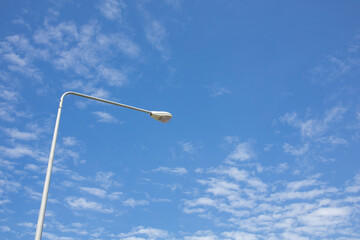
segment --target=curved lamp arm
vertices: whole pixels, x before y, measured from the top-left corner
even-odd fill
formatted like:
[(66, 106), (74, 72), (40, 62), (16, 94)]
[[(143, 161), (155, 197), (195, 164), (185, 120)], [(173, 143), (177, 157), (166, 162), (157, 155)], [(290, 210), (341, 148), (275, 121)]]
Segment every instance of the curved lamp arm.
[(63, 103), (65, 95), (74, 95), (94, 100), (127, 108), (147, 113), (153, 118), (164, 123), (165, 123), (171, 120), (172, 116), (169, 112), (157, 111), (151, 111), (131, 106), (99, 98), (79, 93), (70, 91), (64, 93), (61, 97), (58, 110), (54, 131), (47, 170), (46, 175), (43, 192), (38, 221), (35, 236), (35, 240), (41, 240), (46, 207), (51, 176), (53, 162), (58, 131), (61, 113)]

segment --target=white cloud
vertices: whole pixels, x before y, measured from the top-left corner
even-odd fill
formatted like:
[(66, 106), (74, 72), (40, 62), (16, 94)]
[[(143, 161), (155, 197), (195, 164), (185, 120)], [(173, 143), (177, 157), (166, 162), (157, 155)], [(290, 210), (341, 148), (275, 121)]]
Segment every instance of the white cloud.
[(253, 151), (250, 143), (246, 142), (238, 143), (234, 150), (227, 158), (230, 160), (242, 161), (246, 161), (251, 159), (255, 157), (255, 155), (254, 151)]
[(0, 166), (3, 167), (8, 168), (6, 169), (12, 170), (14, 169), (14, 165), (16, 165), (16, 162), (14, 162), (6, 160), (0, 159)]
[(146, 14), (147, 18), (147, 21), (145, 27), (145, 32), (146, 38), (155, 49), (159, 51), (161, 55), (164, 60), (168, 60), (170, 57), (170, 50), (167, 43), (167, 39), (168, 33), (165, 27), (158, 21), (149, 16), (149, 14)]
[(4, 38), (7, 40), (0, 42), (0, 52), (3, 52), (3, 60), (7, 63), (7, 67), (10, 71), (20, 73), (27, 77), (32, 78), (36, 80), (41, 81), (42, 77), (40, 71), (36, 67), (32, 66), (31, 62), (35, 59), (43, 59), (44, 55), (44, 51), (38, 50), (33, 47), (25, 37), (18, 35), (15, 35)]
[(23, 18), (19, 17), (19, 18), (13, 20), (14, 25), (15, 24), (19, 24), (18, 25), (26, 27), (28, 30), (31, 30), (31, 27), (29, 23), (25, 22)]
[(65, 199), (66, 203), (72, 208), (78, 210), (91, 210), (104, 213), (113, 213), (114, 211), (114, 210), (110, 208), (106, 208), (101, 204), (97, 202), (91, 201), (89, 201), (83, 198), (71, 197), (69, 197)]
[(33, 189), (27, 186), (25, 186), (24, 189), (27, 196), (28, 197), (35, 200), (40, 200), (42, 198), (42, 194), (33, 190)]
[[(239, 169), (232, 167), (220, 167), (202, 171), (201, 178), (206, 174), (211, 175), (205, 180), (198, 180), (200, 186), (194, 193), (189, 193), (190, 199), (183, 199), (183, 213), (188, 214), (194, 214), (202, 218), (211, 219), (215, 225), (238, 227), (243, 231), (228, 231), (221, 233), (221, 237), (228, 239), (256, 239), (263, 240), (265, 235), (271, 240), (282, 239), (312, 239), (313, 237), (321, 239), (330, 239), (341, 232), (342, 236), (356, 236), (351, 234), (354, 229), (354, 212), (359, 211), (356, 205), (360, 200), (357, 196), (349, 197), (344, 190), (355, 193), (358, 191), (353, 189), (360, 177), (356, 177), (347, 183), (347, 188), (339, 189), (329, 186), (325, 183), (319, 181), (320, 174), (313, 175), (307, 178), (299, 177), (294, 181), (278, 180), (264, 183), (265, 178), (254, 175), (259, 172), (246, 169)], [(255, 164), (249, 167), (256, 169)]]
[(287, 143), (284, 143), (283, 146), (282, 146), (285, 152), (295, 156), (301, 156), (303, 155), (308, 151), (309, 145), (308, 143), (304, 144), (305, 145), (299, 148), (296, 148), (291, 145)]
[(8, 226), (1, 226), (0, 229), (2, 232), (10, 232), (11, 230), (12, 229)]
[(0, 102), (0, 119), (1, 119), (8, 122), (12, 122), (16, 119), (15, 118), (13, 115), (13, 107), (9, 106), (4, 105), (6, 104), (1, 104)]
[(92, 113), (97, 117), (97, 121), (99, 122), (108, 123), (116, 123), (119, 121), (109, 113), (102, 111), (97, 111)]
[(110, 200), (116, 200), (120, 198), (120, 195), (122, 195), (122, 192), (113, 192), (109, 194), (108, 197)]
[(7, 101), (16, 102), (18, 99), (18, 94), (19, 96), (18, 92), (17, 92), (13, 90), (0, 85), (0, 97)]
[(37, 138), (37, 136), (36, 134), (31, 132), (27, 132), (19, 131), (18, 129), (14, 128), (3, 128), (3, 129), (6, 133), (7, 134), (12, 138), (22, 140), (33, 140)]
[(81, 190), (93, 195), (94, 195), (101, 198), (105, 198), (107, 194), (107, 192), (105, 190), (97, 188), (85, 187), (80, 187)]
[(214, 200), (210, 198), (203, 197), (201, 198), (196, 199), (193, 201), (187, 201), (184, 203), (190, 207), (201, 205), (206, 206), (216, 206), (217, 204), (218, 203)]
[(233, 143), (239, 142), (239, 137), (235, 136), (226, 136), (224, 139), (226, 142), (230, 144)]
[(128, 198), (130, 199), (125, 199), (127, 200), (123, 201), (123, 205), (126, 206), (132, 207), (133, 208), (137, 206), (140, 206), (149, 205), (149, 202), (146, 200), (136, 200), (132, 198)]
[(116, 200), (120, 198), (120, 195), (122, 195), (122, 192), (118, 192), (106, 193), (108, 192), (104, 190), (99, 188), (87, 187), (80, 187), (80, 191), (81, 190), (95, 196), (102, 198), (109, 198), (111, 200)]
[(107, 67), (103, 66), (99, 66), (98, 69), (99, 74), (103, 80), (109, 84), (111, 86), (121, 87), (121, 86), (127, 82), (127, 76), (124, 72), (117, 69)]
[(284, 163), (280, 163), (276, 168), (275, 170), (277, 173), (281, 173), (288, 169), (289, 167), (287, 163), (285, 161)]
[(134, 228), (128, 233), (121, 233), (116, 236), (120, 238), (121, 239), (132, 240), (149, 239), (147, 240), (164, 239), (169, 239), (169, 234), (167, 231), (159, 229), (148, 227), (148, 228), (141, 226), (137, 226), (139, 227)]
[(44, 231), (42, 234), (42, 236), (48, 239), (57, 240), (75, 240), (75, 238), (69, 237), (64, 237), (62, 236), (60, 237), (52, 233), (46, 232)]
[(181, 167), (170, 168), (168, 167), (159, 167), (155, 169), (152, 171), (158, 172), (162, 172), (178, 175), (183, 175), (188, 173), (188, 172), (185, 168)]
[(18, 65), (21, 67), (25, 67), (28, 64), (26, 60), (22, 58), (18, 55), (14, 53), (7, 53), (9, 54), (4, 54), (3, 56), (4, 60), (6, 60), (13, 64)]
[(74, 137), (63, 137), (62, 140), (64, 145), (67, 146), (73, 146), (78, 144), (78, 140)]
[(299, 217), (300, 222), (301, 222), (306, 225), (311, 226), (333, 226), (341, 224), (351, 213), (352, 210), (348, 207), (325, 207), (317, 209), (316, 210), (308, 214)]
[(218, 83), (216, 83), (214, 84), (209, 87), (208, 87), (210, 91), (210, 95), (211, 97), (215, 97), (220, 96), (225, 94), (229, 94), (232, 92), (225, 87), (220, 86), (220, 84)]
[(325, 189), (315, 189), (308, 191), (294, 191), (278, 192), (271, 195), (271, 199), (277, 200), (280, 201), (285, 201), (295, 199), (312, 199), (319, 196), (323, 195), (327, 193), (333, 193), (337, 192), (337, 189), (335, 188), (327, 188)]
[(345, 139), (334, 136), (330, 136), (325, 138), (325, 137), (320, 139), (320, 141), (324, 142), (325, 143), (329, 143), (333, 145), (347, 145), (348, 143), (346, 139), (345, 141)]
[(305, 179), (305, 180), (290, 182), (288, 182), (286, 186), (287, 188), (288, 189), (292, 191), (298, 190), (298, 189), (311, 186), (317, 186), (321, 184), (315, 179)]
[(301, 120), (296, 113), (287, 113), (280, 117), (280, 121), (288, 124), (294, 127), (299, 129), (302, 137), (310, 139), (314, 141), (317, 141), (328, 132), (333, 125), (338, 122), (342, 119), (344, 114), (346, 113), (347, 109), (341, 106), (336, 106), (326, 111), (325, 115), (322, 119), (316, 118), (312, 118), (305, 120)]
[(352, 180), (347, 183), (348, 186), (347, 186), (345, 190), (347, 191), (345, 192), (351, 193), (355, 193), (360, 192), (360, 173), (357, 173)]
[(195, 234), (191, 236), (185, 236), (184, 239), (187, 240), (215, 240), (219, 239), (212, 231), (208, 230), (206, 231), (199, 231), (195, 232)]
[(33, 164), (27, 164), (24, 168), (25, 170), (29, 170), (38, 172), (39, 171), (39, 167), (37, 165)]
[(36, 225), (34, 223), (30, 222), (21, 222), (17, 224), (17, 225), (29, 228), (36, 228)]
[(100, 4), (99, 8), (101, 12), (104, 16), (105, 17), (110, 20), (114, 20), (116, 19), (120, 21), (121, 22), (122, 21), (123, 11), (126, 6), (124, 2), (120, 0), (104, 0), (106, 1), (101, 1), (101, 6)]
[(181, 145), (181, 146), (184, 152), (188, 153), (192, 154), (190, 153), (195, 153), (197, 148), (193, 143), (189, 142), (186, 142), (182, 141), (178, 143)]
[(273, 144), (265, 144), (264, 151), (270, 151), (273, 146)]
[(27, 117), (31, 117), (31, 114), (18, 109), (17, 110), (15, 106), (8, 102), (0, 102), (0, 119), (1, 119), (8, 122), (14, 122), (18, 118), (23, 117), (21, 118)]
[(164, 0), (165, 3), (177, 10), (180, 9), (180, 0)]
[(79, 90), (84, 93), (89, 94), (89, 95), (101, 98), (107, 98), (110, 96), (109, 92), (103, 89), (104, 88), (99, 88), (94, 86), (94, 83), (90, 82), (83, 82), (79, 80), (74, 80), (76, 81), (71, 81), (67, 82), (64, 84), (64, 88), (69, 89), (75, 90)]
[(104, 188), (107, 189), (113, 186), (120, 186), (120, 184), (116, 181), (112, 179), (114, 177), (114, 173), (110, 171), (104, 172), (105, 171), (100, 171), (96, 173), (95, 182), (99, 184)]
[[(111, 86), (120, 87), (127, 82), (127, 76), (128, 72), (123, 69), (118, 69), (118, 66), (114, 67), (111, 63), (113, 59), (119, 57), (119, 53), (129, 58), (137, 58), (140, 54), (140, 47), (124, 33), (107, 33), (103, 32), (100, 25), (95, 21), (91, 21), (83, 26), (79, 26), (72, 22), (61, 22), (57, 24), (48, 24), (36, 31), (33, 38), (38, 47), (36, 51), (42, 51), (46, 53), (42, 60), (52, 63), (58, 70), (74, 73), (88, 81), (74, 81), (69, 85), (77, 85), (73, 83), (80, 82), (77, 87), (93, 92), (102, 93), (98, 91), (106, 92), (99, 86), (104, 82)], [(122, 1), (106, 1), (101, 8), (109, 17), (116, 16), (120, 17)], [(119, 8), (113, 8), (117, 3)]]
[(351, 48), (352, 50), (344, 57), (328, 56), (324, 59), (324, 63), (317, 66), (311, 69), (311, 77), (313, 81), (319, 84), (328, 84), (326, 83), (347, 79), (343, 77), (357, 71), (358, 65), (358, 55), (354, 59), (354, 55), (351, 54), (357, 54), (358, 43)]
[(20, 158), (25, 156), (29, 156), (33, 158), (36, 158), (38, 154), (34, 150), (27, 146), (18, 145), (12, 148), (1, 146), (0, 145), (0, 150), (2, 153), (4, 155), (11, 158)]
[(284, 240), (292, 239), (301, 240), (309, 240), (309, 238), (307, 237), (305, 237), (293, 232), (287, 232), (289, 231), (282, 233), (281, 235)]
[(256, 240), (260, 239), (254, 234), (245, 232), (236, 231), (232, 231), (230, 232), (226, 232), (222, 233), (223, 236), (229, 238), (229, 239), (238, 240)]
[[(5, 203), (10, 203), (11, 201), (7, 199), (3, 200), (0, 200), (0, 205), (7, 204)], [(2, 191), (0, 191), (0, 196), (2, 193)]]
[(258, 190), (256, 191), (260, 191), (262, 192), (266, 191), (267, 185), (258, 178), (254, 177), (247, 179), (246, 183), (251, 187), (255, 188)]
[(232, 178), (236, 180), (237, 181), (243, 181), (247, 179), (249, 175), (249, 173), (245, 170), (240, 170), (234, 167), (230, 167), (232, 168), (222, 168), (213, 170), (211, 171), (220, 174), (227, 175)]
[(327, 111), (325, 115), (324, 122), (325, 125), (331, 124), (331, 123), (340, 121), (343, 117), (343, 116), (347, 111), (347, 109), (341, 106), (335, 106)]

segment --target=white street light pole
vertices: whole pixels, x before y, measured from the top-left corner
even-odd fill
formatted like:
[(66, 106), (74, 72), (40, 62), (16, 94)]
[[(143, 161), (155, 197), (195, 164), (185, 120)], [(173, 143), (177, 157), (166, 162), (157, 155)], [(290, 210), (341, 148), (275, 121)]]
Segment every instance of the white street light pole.
[(53, 162), (56, 143), (59, 125), (60, 118), (64, 97), (67, 95), (74, 95), (90, 99), (123, 107), (143, 112), (148, 113), (152, 117), (157, 120), (165, 123), (171, 120), (172, 116), (169, 112), (157, 111), (151, 111), (131, 106), (99, 98), (79, 93), (73, 92), (65, 92), (61, 97), (57, 115), (55, 126), (52, 143), (50, 153), (47, 171), (44, 186), (41, 204), (37, 226), (35, 237), (35, 240), (41, 240), (46, 207), (48, 194), (51, 175)]

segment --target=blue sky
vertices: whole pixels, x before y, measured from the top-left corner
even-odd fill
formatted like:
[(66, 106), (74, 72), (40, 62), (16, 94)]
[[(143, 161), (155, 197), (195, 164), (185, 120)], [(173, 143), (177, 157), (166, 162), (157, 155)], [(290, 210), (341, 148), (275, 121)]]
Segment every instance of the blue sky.
[(60, 95), (71, 90), (151, 110), (164, 110), (173, 113), (173, 119), (167, 124), (160, 123), (142, 113), (73, 96), (66, 96), (62, 114), (44, 227), (43, 238), (56, 240), (95, 239), (153, 240), (158, 239), (215, 240), (360, 239), (360, 147), (360, 67), (360, 1), (182, 1), (178, 0), (146, 1), (107, 0), (101, 1), (33, 1), (3, 0), (0, 4), (0, 232), (1, 239), (30, 239), (34, 238), (51, 141)]

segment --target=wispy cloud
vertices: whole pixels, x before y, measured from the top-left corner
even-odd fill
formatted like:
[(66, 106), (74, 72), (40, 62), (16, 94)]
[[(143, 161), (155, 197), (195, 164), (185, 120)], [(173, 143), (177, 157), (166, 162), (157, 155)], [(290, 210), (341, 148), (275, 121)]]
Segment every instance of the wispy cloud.
[(146, 200), (136, 200), (132, 198), (130, 198), (123, 201), (123, 205), (126, 206), (132, 207), (133, 208), (137, 206), (142, 206), (149, 205), (149, 202)]
[[(19, 181), (13, 180), (11, 180), (4, 176), (3, 176), (0, 178), (0, 195), (2, 195), (1, 193), (6, 192), (17, 192), (22, 187)], [(1, 203), (6, 203), (9, 201), (3, 200), (6, 201)]]
[(348, 52), (340, 56), (333, 55), (329, 55), (325, 57), (322, 63), (314, 67), (310, 71), (310, 76), (312, 81), (319, 84), (328, 84), (332, 82), (339, 81), (343, 81), (348, 76), (355, 73), (358, 73), (358, 66), (360, 59), (358, 53), (358, 48), (359, 42), (349, 44)]
[(305, 154), (308, 150), (309, 146), (309, 144), (304, 144), (304, 146), (297, 148), (287, 143), (284, 143), (282, 147), (283, 147), (285, 153), (290, 153), (292, 155), (297, 156), (301, 156)]
[(123, 13), (124, 10), (126, 6), (124, 2), (120, 0), (104, 0), (106, 1), (101, 1), (101, 5), (99, 5), (99, 8), (101, 12), (104, 16), (105, 17), (110, 20), (117, 20), (120, 22), (122, 21)]
[(104, 188), (107, 189), (113, 186), (120, 186), (120, 183), (114, 180), (114, 173), (110, 171), (104, 172), (106, 171), (100, 171), (96, 173), (95, 182), (100, 185)]
[(80, 189), (81, 190), (89, 194), (96, 196), (100, 198), (107, 198), (111, 200), (116, 200), (120, 198), (120, 195), (122, 195), (122, 192), (116, 192), (108, 193), (106, 190), (98, 188), (90, 187), (79, 187)]
[(0, 150), (2, 153), (2, 155), (12, 158), (20, 158), (25, 156), (29, 156), (33, 158), (36, 158), (38, 155), (38, 153), (30, 147), (21, 145), (16, 145), (15, 147), (11, 148), (3, 146), (0, 146)]
[(62, 140), (64, 145), (67, 146), (73, 146), (78, 144), (78, 140), (74, 137), (63, 137)]
[(119, 121), (109, 113), (101, 111), (97, 111), (92, 113), (97, 117), (97, 121), (99, 122), (108, 123), (116, 123)]
[(65, 199), (65, 202), (72, 208), (76, 210), (90, 210), (105, 213), (113, 213), (114, 211), (114, 210), (110, 208), (106, 208), (100, 203), (92, 201), (89, 201), (83, 198), (71, 197), (69, 197)]
[[(43, 27), (35, 31), (32, 41), (21, 35), (15, 35), (6, 37), (4, 41), (0, 42), (0, 50), (2, 53), (2, 59), (7, 66), (9, 71), (19, 73), (38, 80), (42, 80), (42, 74), (36, 67), (37, 62), (50, 62), (58, 70), (74, 73), (83, 78), (88, 79), (90, 83), (83, 83), (83, 85), (93, 85), (89, 88), (100, 88), (95, 86), (102, 82), (112, 86), (120, 87), (127, 82), (127, 71), (123, 69), (119, 69), (111, 64), (111, 59), (118, 58), (119, 54), (130, 59), (136, 59), (140, 54), (140, 47), (123, 32), (113, 33), (109, 33), (103, 32), (100, 25), (96, 21), (92, 21), (82, 26), (79, 26), (73, 22), (67, 22), (53, 23), (57, 21), (51, 21), (45, 23)], [(112, 18), (121, 19), (121, 13), (125, 5), (122, 1), (109, 0), (102, 3), (100, 8), (106, 17)]]
[(232, 92), (225, 87), (219, 85), (221, 84), (217, 82), (212, 85), (208, 87), (210, 91), (210, 95), (211, 97), (215, 97), (220, 96), (225, 94), (229, 94)]
[[(243, 231), (230, 231), (222, 232), (220, 236), (232, 239), (244, 238), (249, 239), (261, 239), (265, 236), (272, 235), (274, 239), (285, 239), (293, 237), (297, 239), (311, 239), (315, 236), (330, 239), (339, 233), (340, 229), (356, 227), (352, 223), (353, 215), (350, 214), (357, 209), (355, 202), (360, 202), (359, 198), (350, 198), (343, 194), (343, 190), (329, 186), (323, 182), (319, 181), (320, 175), (315, 175), (304, 179), (300, 178), (296, 181), (276, 181), (264, 183), (260, 177), (252, 176), (255, 172), (231, 167), (221, 167), (205, 171), (209, 175), (209, 179), (199, 179), (199, 184), (205, 187), (193, 194), (193, 199), (183, 199), (183, 212), (187, 214), (193, 214), (211, 219), (210, 215), (220, 217), (220, 219), (213, 219), (215, 224), (220, 221), (224, 224), (241, 227)], [(355, 180), (348, 182), (348, 190), (354, 193), (358, 191), (355, 187)], [(351, 230), (344, 233), (344, 236), (351, 236)], [(222, 239), (218, 234), (211, 237)], [(189, 235), (189, 239), (198, 239), (195, 234), (194, 238)], [(204, 178), (204, 171), (200, 175)], [(278, 204), (285, 201), (287, 204)]]
[(223, 175), (226, 175), (236, 180), (237, 181), (242, 181), (246, 180), (249, 176), (249, 173), (245, 170), (238, 170), (240, 169), (233, 167), (229, 167), (231, 168), (218, 168), (210, 171), (212, 172)]
[(63, 84), (64, 88), (69, 89), (75, 90), (79, 90), (82, 92), (87, 93), (93, 96), (102, 98), (106, 98), (110, 96), (109, 92), (100, 87), (95, 87), (95, 84), (91, 82), (85, 82), (78, 80), (73, 80), (75, 81), (70, 81)]
[(28, 64), (26, 60), (22, 58), (18, 55), (14, 53), (8, 53), (3, 55), (3, 59), (9, 61), (11, 63), (19, 66), (22, 67), (26, 66)]
[(124, 72), (117, 69), (101, 66), (99, 68), (98, 66), (98, 71), (101, 78), (111, 86), (121, 87), (121, 86), (127, 82), (127, 76)]
[(18, 92), (17, 92), (14, 90), (10, 88), (7, 88), (1, 85), (0, 86), (0, 97), (7, 101), (9, 101), (16, 102), (17, 101), (19, 96), (18, 97)]
[[(230, 231), (228, 232), (223, 232), (222, 234), (224, 237), (236, 240), (239, 239), (254, 240), (258, 240), (259, 238), (259, 236), (255, 234), (247, 232), (237, 231)], [(291, 239), (290, 237), (289, 239)], [(295, 239), (294, 237), (293, 239)], [(298, 239), (297, 237), (296, 239)]]
[(233, 160), (242, 162), (243, 161), (247, 161), (255, 157), (256, 156), (255, 153), (252, 148), (251, 144), (248, 142), (241, 142), (243, 143), (238, 143), (237, 145), (231, 154), (230, 153), (227, 157), (228, 160)]
[(26, 21), (22, 18), (20, 17), (18, 18), (13, 20), (14, 25), (15, 24), (19, 24), (18, 25), (26, 27), (29, 31), (30, 30), (32, 29), (29, 23), (25, 22)]
[(0, 159), (0, 166), (11, 170), (14, 169), (14, 168), (16, 164), (16, 162), (14, 162), (6, 160)]
[(31, 132), (26, 132), (20, 131), (16, 128), (3, 128), (3, 129), (7, 135), (8, 134), (11, 138), (21, 140), (33, 140), (37, 138), (37, 135), (35, 133)]
[(200, 145), (189, 141), (179, 141), (178, 143), (181, 147), (184, 152), (189, 154), (193, 154), (197, 152), (201, 147)]
[(42, 196), (43, 195), (39, 192), (35, 191), (31, 188), (27, 186), (24, 187), (24, 188), (26, 196), (29, 198), (36, 200), (40, 200)]
[(18, 119), (16, 118), (22, 118), (31, 117), (32, 114), (24, 111), (22, 110), (17, 109), (15, 105), (11, 103), (7, 102), (0, 102), (0, 119), (7, 122), (14, 122)]
[(188, 173), (188, 172), (185, 168), (181, 167), (170, 168), (168, 167), (159, 167), (155, 169), (152, 171), (157, 172), (161, 172), (173, 174), (178, 175), (183, 175)]
[(35, 49), (25, 37), (20, 35), (15, 35), (11, 36), (5, 37), (5, 41), (0, 42), (0, 50), (3, 54), (3, 60), (7, 63), (7, 67), (10, 71), (14, 72), (19, 73), (29, 78), (37, 79), (41, 83), (42, 77), (40, 70), (32, 64), (33, 60), (39, 59), (43, 59), (46, 53), (43, 51)]
[(169, 239), (170, 235), (167, 231), (155, 228), (139, 226), (134, 228), (129, 232), (127, 233), (122, 233), (115, 235), (121, 239), (127, 240), (131, 240), (154, 239)]
[(337, 136), (339, 129), (343, 128), (341, 122), (344, 117), (345, 113), (347, 112), (347, 108), (340, 106), (336, 106), (326, 110), (322, 118), (316, 117), (312, 117), (302, 118), (295, 112), (291, 113), (287, 113), (279, 118), (280, 122), (285, 123), (295, 128), (299, 131), (300, 140), (303, 146), (301, 147), (295, 147), (288, 143), (284, 143), (282, 147), (286, 153), (289, 153), (295, 156), (300, 156), (305, 154), (311, 148), (313, 143), (318, 144), (323, 144), (335, 146), (338, 145), (347, 145), (348, 141), (345, 139)]
[(89, 187), (80, 187), (81, 190), (93, 195), (94, 195), (101, 198), (105, 198), (107, 194), (107, 192), (105, 190), (97, 188)]
[(324, 188), (322, 189), (313, 189), (309, 191), (292, 191), (280, 192), (272, 194), (271, 197), (272, 200), (280, 201), (284, 201), (296, 199), (302, 199), (309, 200), (318, 197), (327, 193), (333, 193), (337, 192), (337, 189), (335, 188)]
[(347, 182), (346, 192), (352, 193), (356, 193), (360, 192), (360, 173), (357, 173), (352, 180)]
[(145, 26), (145, 33), (147, 40), (151, 43), (154, 48), (160, 52), (163, 59), (168, 60), (170, 57), (170, 52), (169, 48), (167, 44), (167, 36), (168, 34), (164, 26), (158, 21), (154, 19), (149, 19)]
[(138, 7), (140, 11), (143, 15), (145, 21), (144, 26), (144, 28), (145, 36), (148, 41), (161, 55), (162, 59), (167, 60), (171, 59), (170, 58), (170, 48), (168, 42), (168, 36), (169, 34), (165, 27), (163, 23), (153, 17), (145, 8), (145, 4), (143, 2), (142, 4), (138, 4)]
[(25, 170), (29, 170), (38, 172), (40, 168), (36, 165), (34, 164), (29, 164), (31, 163), (27, 164), (24, 168)]
[(165, 3), (177, 10), (179, 10), (181, 5), (181, 1), (179, 0), (164, 0)]
[(184, 239), (187, 240), (215, 240), (220, 239), (210, 230), (204, 230), (200, 231), (196, 231), (193, 235), (189, 236), (185, 236)]
[(1, 226), (0, 229), (2, 232), (10, 232), (11, 230), (11, 228), (10, 227), (5, 225), (6, 226)]

